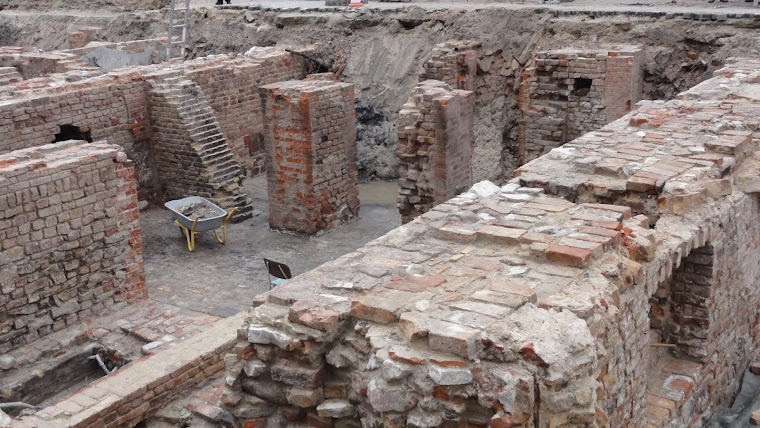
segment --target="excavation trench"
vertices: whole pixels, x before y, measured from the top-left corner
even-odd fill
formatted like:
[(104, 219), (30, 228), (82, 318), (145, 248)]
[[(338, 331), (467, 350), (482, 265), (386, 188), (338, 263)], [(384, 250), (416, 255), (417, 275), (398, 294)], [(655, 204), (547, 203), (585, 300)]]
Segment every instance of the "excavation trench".
[[(401, 110), (423, 112), (422, 102), (411, 97), (428, 78), (447, 82), (444, 92), (467, 98), (459, 89), (472, 94), (471, 116), (450, 114), (466, 123), (471, 118), (473, 145), (468, 181), (490, 180), (503, 185), (520, 166), (543, 155), (561, 162), (572, 155), (557, 148), (634, 110), (638, 100), (666, 100), (708, 78), (730, 55), (760, 56), (760, 39), (757, 20), (734, 19), (723, 22), (704, 22), (648, 16), (610, 16), (562, 15), (543, 9), (528, 10), (472, 9), (430, 11), (412, 7), (399, 11), (348, 13), (324, 11), (194, 10), (191, 16), (188, 59), (247, 51), (251, 46), (294, 48), (305, 61), (302, 71), (287, 63), (288, 80), (300, 79), (302, 74), (331, 71), (339, 81), (353, 84), (352, 89), (323, 75), (305, 84), (341, 93), (340, 120), (351, 118), (355, 102), (357, 126), (357, 155), (348, 155), (336, 169), (351, 171), (356, 160), (361, 180), (399, 178), (399, 141), (407, 130), (399, 128)], [(64, 16), (31, 14), (13, 10), (0, 13), (0, 44), (51, 49), (68, 48), (66, 40), (54, 34), (85, 33), (94, 40), (123, 41), (161, 37), (165, 30), (166, 13), (159, 11)], [(46, 367), (15, 374), (2, 399), (40, 405), (52, 403), (127, 362), (121, 357), (97, 344), (52, 359)], [(201, 83), (172, 77), (160, 82), (152, 75), (134, 86), (134, 94), (148, 89), (151, 119), (133, 109), (142, 101), (122, 99), (128, 124), (112, 119), (109, 126), (129, 128), (132, 136), (141, 133), (137, 121), (178, 123), (198, 105), (219, 107), (212, 93), (217, 71)], [(668, 350), (657, 349), (651, 367), (670, 365), (670, 348), (681, 343), (668, 335), (682, 327), (669, 321), (670, 306), (661, 308), (684, 273), (676, 272), (672, 282), (662, 285), (663, 301), (651, 300), (653, 332)], [(264, 153), (264, 130), (240, 129), (233, 149), (224, 153), (216, 171), (222, 176), (238, 167), (236, 156)], [(602, 197), (589, 186), (555, 183), (544, 188), (549, 195), (563, 197), (576, 203), (632, 204), (617, 197), (627, 189), (614, 189)], [(153, 186), (146, 147), (136, 144), (128, 150), (137, 165), (141, 197), (154, 192), (157, 200), (172, 192), (175, 182), (167, 180), (161, 189)], [(76, 124), (59, 123), (45, 139), (60, 146), (68, 140), (98, 141), (97, 130)], [(222, 139), (223, 127), (253, 110), (246, 105), (206, 118), (203, 125), (191, 129)], [(241, 192), (242, 176), (222, 196), (244, 207), (247, 218), (254, 215), (252, 206)], [(538, 403), (545, 392), (526, 373), (527, 401)], [(657, 199), (644, 197), (632, 214), (649, 213), (654, 224)], [(484, 421), (492, 416), (471, 398), (462, 402), (475, 409), (471, 420)], [(358, 199), (351, 193), (351, 210), (345, 203), (341, 212), (352, 220), (358, 217)], [(263, 172), (261, 159), (243, 159), (251, 175)], [(177, 162), (174, 153), (165, 153), (155, 170)], [(274, 97), (270, 99), (280, 109), (297, 96)], [(532, 343), (519, 351), (532, 362), (537, 358)], [(168, 147), (177, 139), (167, 133), (156, 146)], [(697, 251), (690, 265), (700, 266), (699, 251), (712, 254), (712, 246)], [(464, 250), (445, 259), (453, 263), (473, 250)], [(179, 93), (187, 104), (179, 107), (170, 97)], [(530, 191), (511, 196), (515, 200), (534, 198)], [(162, 250), (145, 256), (164, 262)], [(407, 253), (425, 253), (416, 242)], [(24, 71), (24, 63), (0, 64)], [(454, 77), (440, 70), (453, 63)], [(280, 206), (291, 202), (274, 200), (269, 194), (269, 203)], [(370, 396), (384, 393), (369, 384)], [(422, 268), (414, 263), (404, 267), (410, 272)], [(667, 387), (682, 378), (664, 378)], [(125, 161), (123, 154), (113, 154), (116, 163)], [(520, 263), (511, 266), (509, 272), (524, 269)], [(468, 186), (455, 186), (455, 194), (467, 190)], [(202, 153), (222, 153), (217, 146)], [(13, 89), (6, 89), (1, 96), (12, 97)], [(259, 388), (250, 381), (242, 390)], [(30, 77), (39, 74), (28, 70), (20, 75)], [(326, 130), (319, 143), (330, 141)], [(542, 410), (535, 406), (536, 423)], [(353, 126), (349, 119), (340, 128)], [(283, 88), (271, 86), (272, 94)], [(114, 176), (129, 176), (120, 170)], [(204, 182), (198, 188), (214, 187)], [(583, 162), (572, 167), (583, 170)], [(529, 185), (543, 187), (538, 180)], [(482, 260), (472, 263), (488, 267)], [(245, 296), (245, 308), (252, 296)], [(660, 308), (662, 319), (654, 317)]]

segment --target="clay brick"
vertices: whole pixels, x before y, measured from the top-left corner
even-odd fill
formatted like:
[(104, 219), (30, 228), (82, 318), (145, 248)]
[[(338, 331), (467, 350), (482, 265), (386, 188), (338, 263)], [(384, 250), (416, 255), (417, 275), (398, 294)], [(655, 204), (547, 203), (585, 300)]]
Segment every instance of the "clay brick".
[(590, 260), (592, 252), (586, 249), (577, 248), (568, 246), (561, 245), (548, 248), (546, 253), (549, 260), (559, 262), (568, 266), (581, 267), (586, 265)]
[(288, 320), (322, 331), (331, 332), (335, 331), (339, 325), (339, 313), (320, 306), (314, 302), (302, 300), (296, 302), (290, 307)]
[(310, 389), (319, 387), (323, 385), (325, 377), (325, 367), (322, 365), (315, 367), (304, 366), (299, 364), (286, 361), (281, 361), (271, 367), (270, 370), (272, 379), (293, 386)]
[(658, 186), (657, 180), (649, 178), (641, 177), (637, 175), (636, 176), (630, 177), (626, 183), (626, 189), (631, 191), (640, 192), (648, 192), (655, 191)]
[(520, 238), (525, 232), (524, 230), (507, 227), (487, 225), (477, 230), (477, 238), (480, 239), (506, 245), (520, 243)]
[(388, 293), (369, 295), (352, 301), (351, 306), (351, 316), (357, 318), (386, 324), (397, 321), (400, 309), (407, 303), (408, 299), (405, 295), (411, 295), (410, 293), (406, 293), (393, 290), (395, 293)]

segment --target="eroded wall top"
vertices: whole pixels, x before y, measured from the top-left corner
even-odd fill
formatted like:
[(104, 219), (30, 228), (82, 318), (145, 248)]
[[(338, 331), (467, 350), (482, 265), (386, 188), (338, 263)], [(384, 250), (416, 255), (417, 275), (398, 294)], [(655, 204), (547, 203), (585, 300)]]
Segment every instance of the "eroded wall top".
[[(694, 261), (714, 255), (727, 264), (740, 253), (719, 250), (740, 239), (742, 248), (750, 248), (758, 237), (736, 235), (736, 220), (758, 211), (749, 178), (760, 107), (754, 96), (760, 62), (746, 62), (747, 71), (725, 69), (705, 92), (734, 88), (711, 101), (685, 100), (644, 104), (642, 108), (523, 167), (519, 178), (501, 188), (486, 181), (360, 249), (294, 279), (255, 299), (252, 315), (239, 332), (239, 342), (227, 364), (227, 386), (222, 401), (238, 420), (246, 422), (350, 421), (360, 417), (365, 426), (441, 426), (456, 420), (501, 427), (532, 423), (542, 426), (615, 426), (647, 419), (647, 374), (650, 356), (649, 299), (695, 249)], [(681, 401), (673, 401), (674, 417), (693, 390), (697, 406), (677, 415), (687, 421), (710, 411), (736, 383), (736, 372), (717, 381), (704, 361), (719, 360), (721, 365), (743, 365), (747, 354), (718, 332), (751, 329), (744, 317), (736, 323), (722, 311), (723, 318), (688, 318), (684, 323), (699, 322), (727, 346), (698, 349), (699, 342), (678, 342), (675, 356), (684, 360), (672, 372), (689, 390), (675, 391)], [(723, 283), (721, 298), (686, 310), (702, 311), (722, 305), (737, 308), (733, 313), (756, 312), (757, 293), (744, 293), (744, 284), (754, 283), (759, 273), (749, 267)], [(757, 341), (754, 333), (743, 339), (753, 349)], [(623, 161), (617, 169), (598, 166)], [(720, 381), (732, 386), (718, 388)]]

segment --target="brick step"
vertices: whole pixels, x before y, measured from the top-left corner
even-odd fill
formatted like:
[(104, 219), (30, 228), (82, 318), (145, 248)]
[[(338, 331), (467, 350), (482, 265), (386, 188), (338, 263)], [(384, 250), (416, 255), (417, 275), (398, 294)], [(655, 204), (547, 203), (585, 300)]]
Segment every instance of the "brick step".
[(202, 150), (196, 150), (199, 156), (203, 159), (213, 158), (214, 156), (228, 152), (230, 153), (226, 144), (220, 144), (214, 147)]
[(210, 129), (218, 129), (218, 127), (217, 123), (213, 120), (209, 120), (208, 123), (200, 124), (196, 124), (197, 126), (187, 128), (188, 132), (190, 132), (191, 135), (195, 133), (195, 132), (202, 131)]
[(213, 111), (210, 106), (206, 105), (196, 105), (192, 106), (184, 105), (178, 108), (179, 114), (184, 117), (204, 115), (208, 118), (212, 118), (215, 120), (216, 118)]
[(210, 136), (214, 136), (215, 135), (223, 137), (223, 136), (218, 127), (214, 127), (207, 130), (198, 132), (190, 133), (190, 137), (194, 140), (201, 140)]
[(226, 177), (236, 177), (240, 175), (241, 169), (239, 165), (231, 159), (227, 162), (210, 165), (206, 165), (209, 170), (215, 178), (220, 180)]
[(216, 156), (204, 158), (202, 159), (207, 169), (212, 172), (214, 176), (218, 176), (219, 172), (226, 171), (233, 167), (237, 168), (239, 173), (240, 165), (236, 162), (232, 153), (225, 153), (227, 154), (216, 155)]
[(237, 171), (231, 170), (223, 174), (215, 174), (214, 177), (219, 183), (225, 183), (232, 182), (238, 178), (239, 176), (240, 167), (238, 165), (237, 167)]
[(199, 104), (198, 99), (199, 100), (202, 94), (195, 93), (191, 93), (186, 91), (176, 92), (178, 91), (169, 90), (172, 96), (175, 100), (180, 101), (184, 104), (186, 103)]
[(214, 146), (220, 142), (224, 142), (226, 146), (226, 140), (223, 135), (219, 134), (211, 135), (201, 138), (193, 138), (192, 140), (194, 143), (194, 147), (198, 147), (201, 151), (208, 148)]
[(202, 157), (205, 165), (208, 168), (215, 171), (223, 170), (234, 164), (239, 170), (240, 167), (234, 159), (234, 155), (229, 151), (223, 154), (218, 154), (214, 156), (206, 156)]
[(216, 120), (212, 110), (208, 106), (206, 110), (199, 110), (201, 109), (196, 110), (183, 112), (179, 112), (180, 116), (184, 119), (190, 122), (202, 120)]
[(239, 184), (241, 176), (241, 167), (235, 162), (234, 165), (218, 166), (211, 166), (207, 167), (207, 171), (213, 179), (216, 182), (222, 185)]
[(227, 147), (226, 141), (223, 137), (221, 138), (211, 139), (207, 139), (203, 142), (196, 140), (192, 147), (199, 151), (203, 151), (212, 149), (220, 147)]
[(216, 180), (225, 180), (238, 179), (241, 172), (241, 167), (233, 160), (228, 160), (230, 161), (210, 164), (204, 162), (205, 172), (204, 172), (207, 176), (212, 177)]
[(204, 97), (185, 97), (181, 99), (175, 96), (174, 99), (181, 102), (181, 106), (179, 109), (180, 113), (191, 109), (206, 108), (210, 109), (210, 106), (207, 102)]
[(222, 198), (217, 198), (217, 202), (224, 207), (238, 207), (238, 211), (243, 213), (247, 212), (252, 211), (253, 207), (248, 199), (244, 197), (226, 197)]

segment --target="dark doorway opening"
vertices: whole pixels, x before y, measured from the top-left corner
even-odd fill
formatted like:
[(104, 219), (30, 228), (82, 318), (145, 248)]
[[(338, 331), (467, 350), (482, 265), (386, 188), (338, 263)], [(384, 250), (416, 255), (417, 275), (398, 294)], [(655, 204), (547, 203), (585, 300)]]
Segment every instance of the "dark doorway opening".
[(77, 126), (65, 124), (60, 126), (60, 132), (56, 134), (53, 143), (71, 140), (83, 140), (88, 142), (92, 142), (91, 130), (84, 131)]

